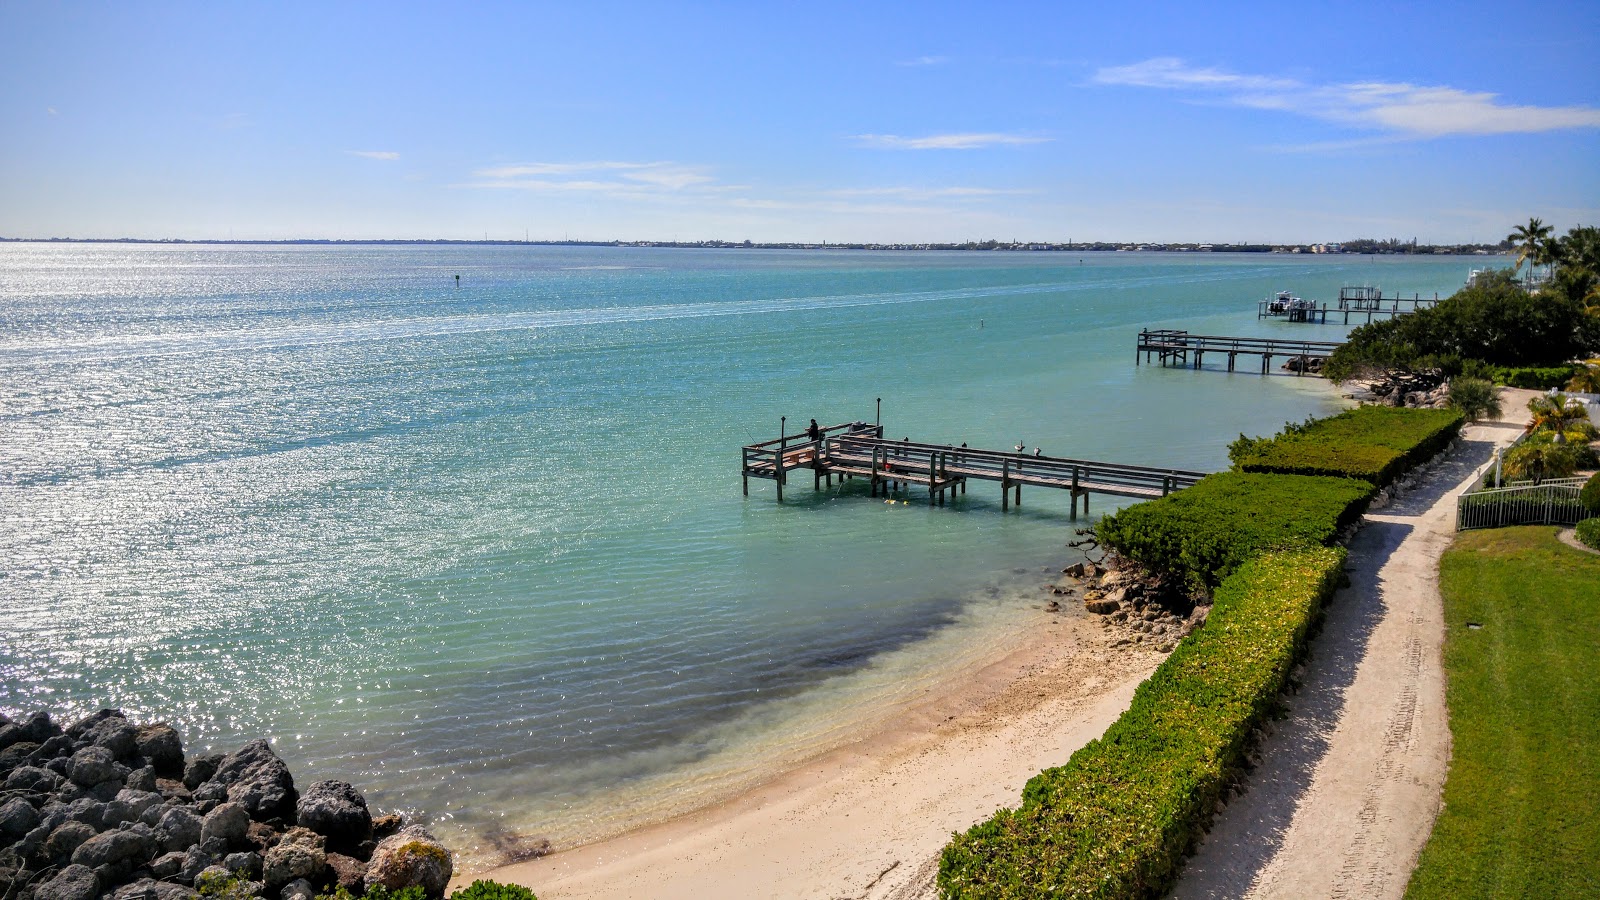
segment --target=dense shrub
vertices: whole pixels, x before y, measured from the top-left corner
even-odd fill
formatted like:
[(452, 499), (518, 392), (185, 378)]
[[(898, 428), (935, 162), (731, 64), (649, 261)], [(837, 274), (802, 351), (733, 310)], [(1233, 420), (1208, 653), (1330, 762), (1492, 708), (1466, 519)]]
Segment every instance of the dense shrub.
[(1191, 487), (1154, 501), (1136, 504), (1103, 518), (1094, 529), (1100, 540), (1121, 554), (1155, 571), (1177, 575), (1196, 585), (1215, 586), (1253, 555), (1265, 550), (1292, 549), (1331, 544), (1341, 531), (1359, 520), (1374, 490), (1370, 483), (1344, 478), (1227, 472), (1207, 476)]
[(1500, 419), (1503, 411), (1497, 389), (1491, 380), (1466, 376), (1458, 376), (1450, 380), (1448, 399), (1451, 408), (1459, 410), (1467, 421), (1475, 421), (1483, 418)]
[(1236, 468), (1246, 472), (1311, 475), (1362, 479), (1381, 487), (1443, 450), (1458, 434), (1464, 419), (1462, 411), (1363, 406), (1323, 420), (1308, 420), (1304, 425), (1288, 427), (1274, 439), (1243, 439), (1229, 447)]
[(1185, 639), (1136, 693), (1129, 708), (1103, 736), (1078, 750), (1063, 767), (1046, 770), (1028, 782), (1020, 805), (957, 835), (941, 854), (938, 885), (947, 898), (1154, 897), (1170, 885), (1183, 858), (1202, 833), (1228, 781), (1240, 769), (1250, 732), (1268, 715), (1304, 645), (1307, 630), (1340, 580), (1344, 551), (1333, 547), (1262, 555), (1246, 563), (1220, 585), (1206, 626)]
[(1562, 389), (1570, 382), (1581, 366), (1565, 365), (1553, 367), (1488, 367), (1489, 376), (1495, 383), (1517, 388), (1533, 389), (1537, 390)]
[(1585, 509), (1596, 516), (1600, 516), (1600, 472), (1591, 476), (1580, 491), (1580, 502)]
[(1342, 381), (1372, 369), (1418, 367), (1425, 360), (1478, 360), (1489, 365), (1507, 367), (1556, 366), (1581, 355), (1600, 340), (1600, 320), (1588, 314), (1580, 301), (1555, 294), (1533, 296), (1505, 275), (1483, 279), (1429, 309), (1352, 329), (1347, 341), (1330, 356), (1323, 373), (1333, 381)]
[(1580, 521), (1576, 527), (1576, 536), (1583, 544), (1600, 551), (1600, 516)]
[(537, 900), (535, 894), (527, 888), (519, 885), (501, 883), (489, 880), (475, 880), (472, 884), (452, 894), (449, 900)]
[(1577, 432), (1564, 433), (1565, 440), (1559, 444), (1555, 440), (1555, 431), (1533, 431), (1503, 454), (1503, 473), (1508, 480), (1536, 480), (1571, 477), (1578, 470), (1600, 465), (1596, 453)]

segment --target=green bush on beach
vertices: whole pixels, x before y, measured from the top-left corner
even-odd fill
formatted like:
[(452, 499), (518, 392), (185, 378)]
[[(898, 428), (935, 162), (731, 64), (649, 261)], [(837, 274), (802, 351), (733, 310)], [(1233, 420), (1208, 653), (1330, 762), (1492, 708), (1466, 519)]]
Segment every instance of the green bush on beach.
[(1132, 505), (1103, 518), (1094, 529), (1100, 540), (1124, 556), (1156, 572), (1178, 576), (1194, 586), (1214, 587), (1255, 554), (1266, 550), (1303, 548), (1332, 544), (1340, 533), (1360, 519), (1374, 491), (1371, 484), (1356, 479), (1229, 472), (1207, 476), (1194, 486), (1154, 501)]
[(1251, 732), (1270, 712), (1303, 648), (1309, 628), (1342, 577), (1343, 549), (1317, 548), (1256, 556), (1219, 585), (1207, 624), (1185, 639), (1137, 691), (1129, 708), (1103, 736), (1078, 750), (1063, 767), (1046, 770), (1028, 782), (1018, 809), (1004, 811), (954, 838), (941, 855), (938, 885), (947, 898), (1154, 897), (1173, 882), (1182, 860), (1201, 835), (1220, 796), (1241, 765)]
[(1230, 446), (1230, 456), (1238, 470), (1248, 472), (1359, 478), (1382, 488), (1405, 472), (1437, 454), (1458, 436), (1465, 417), (1459, 409), (1414, 409), (1364, 405), (1334, 416), (1288, 427), (1272, 439), (1252, 439), (1242, 436)]

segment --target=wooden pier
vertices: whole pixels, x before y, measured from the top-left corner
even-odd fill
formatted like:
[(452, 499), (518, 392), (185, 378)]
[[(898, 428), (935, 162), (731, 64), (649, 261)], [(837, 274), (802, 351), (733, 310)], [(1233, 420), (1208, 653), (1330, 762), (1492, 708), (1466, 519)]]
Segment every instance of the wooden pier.
[(1359, 324), (1371, 324), (1375, 317), (1395, 318), (1437, 305), (1441, 299), (1436, 292), (1431, 298), (1423, 298), (1418, 293), (1409, 298), (1398, 295), (1386, 296), (1378, 288), (1345, 286), (1341, 289), (1337, 306), (1330, 307), (1326, 302), (1318, 305), (1313, 301), (1284, 302), (1283, 295), (1258, 301), (1258, 319), (1271, 318), (1283, 318), (1291, 322), (1328, 324), (1330, 314), (1342, 317), (1342, 324), (1349, 325), (1354, 315)]
[(884, 439), (881, 424), (849, 423), (824, 428), (819, 439), (808, 438), (805, 434), (789, 435), (743, 447), (742, 475), (744, 495), (748, 496), (751, 477), (775, 481), (780, 502), (791, 472), (810, 470), (814, 489), (833, 484), (833, 478), (870, 480), (872, 497), (901, 490), (912, 484), (927, 487), (930, 504), (944, 505), (946, 493), (964, 493), (969, 480), (997, 482), (1001, 487), (1003, 511), (1020, 502), (1022, 485), (1070, 491), (1073, 518), (1077, 518), (1079, 498), (1087, 515), (1090, 492), (1151, 500), (1196, 483), (1205, 473), (915, 442)]
[(1282, 357), (1300, 362), (1293, 370), (1300, 375), (1320, 366), (1343, 342), (1309, 341), (1269, 338), (1196, 335), (1183, 330), (1163, 329), (1142, 329), (1139, 334), (1136, 352), (1136, 366), (1142, 356), (1144, 361), (1154, 361), (1163, 366), (1175, 365), (1201, 369), (1205, 353), (1227, 354), (1227, 371), (1235, 371), (1239, 355), (1260, 357), (1262, 374), (1268, 373), (1272, 359)]

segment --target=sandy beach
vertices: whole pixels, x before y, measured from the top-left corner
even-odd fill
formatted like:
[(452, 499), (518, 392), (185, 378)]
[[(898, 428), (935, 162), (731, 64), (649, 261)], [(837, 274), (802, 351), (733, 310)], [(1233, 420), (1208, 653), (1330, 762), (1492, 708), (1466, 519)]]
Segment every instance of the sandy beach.
[(543, 900), (634, 897), (671, 898), (912, 898), (930, 896), (939, 852), (951, 834), (1018, 800), (1025, 782), (1044, 768), (1064, 763), (1076, 748), (1101, 734), (1126, 707), (1136, 687), (1164, 657), (1156, 652), (1113, 646), (1120, 635), (1083, 613), (1073, 598), (1068, 612), (1040, 614), (1022, 647), (986, 665), (936, 697), (907, 710), (888, 729), (833, 752), (729, 802), (609, 840), (480, 874), (533, 887)]

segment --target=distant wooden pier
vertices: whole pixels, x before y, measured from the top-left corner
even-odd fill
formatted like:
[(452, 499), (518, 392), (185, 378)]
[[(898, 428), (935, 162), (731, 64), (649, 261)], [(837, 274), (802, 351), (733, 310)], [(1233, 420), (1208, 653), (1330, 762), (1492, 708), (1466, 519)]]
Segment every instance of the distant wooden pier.
[(1370, 324), (1377, 317), (1395, 318), (1437, 305), (1441, 299), (1436, 292), (1431, 298), (1423, 298), (1418, 293), (1409, 298), (1398, 295), (1385, 296), (1379, 288), (1364, 286), (1346, 286), (1341, 289), (1337, 307), (1289, 296), (1287, 291), (1258, 302), (1258, 319), (1271, 318), (1283, 318), (1291, 322), (1328, 324), (1330, 314), (1342, 317), (1342, 324), (1349, 325), (1354, 315), (1360, 324)]
[(991, 481), (1001, 485), (1002, 511), (1020, 502), (1022, 485), (1070, 491), (1072, 499), (1072, 517), (1076, 519), (1080, 497), (1086, 514), (1090, 492), (1151, 500), (1196, 483), (1206, 473), (915, 442), (884, 439), (882, 425), (857, 422), (822, 428), (821, 438), (811, 439), (802, 432), (742, 447), (743, 492), (748, 497), (751, 478), (776, 481), (777, 499), (781, 502), (791, 472), (811, 471), (814, 490), (833, 483), (833, 478), (870, 480), (872, 497), (901, 490), (912, 484), (927, 487), (930, 504), (944, 505), (946, 493), (965, 493), (967, 481)]
[(1343, 342), (1309, 341), (1269, 338), (1198, 335), (1183, 330), (1163, 329), (1142, 329), (1139, 334), (1136, 352), (1136, 364), (1153, 361), (1162, 366), (1183, 366), (1201, 369), (1205, 353), (1226, 354), (1228, 371), (1235, 371), (1239, 356), (1260, 357), (1262, 374), (1267, 374), (1272, 360), (1277, 357), (1299, 361), (1293, 370), (1302, 375), (1319, 367)]

